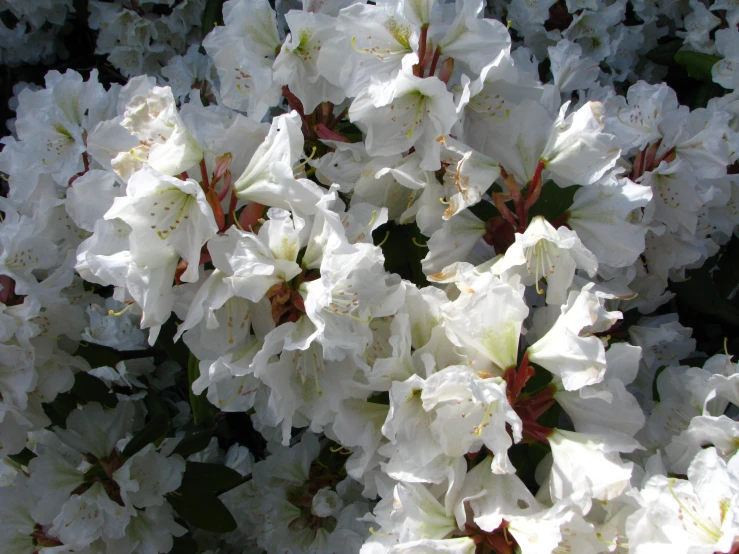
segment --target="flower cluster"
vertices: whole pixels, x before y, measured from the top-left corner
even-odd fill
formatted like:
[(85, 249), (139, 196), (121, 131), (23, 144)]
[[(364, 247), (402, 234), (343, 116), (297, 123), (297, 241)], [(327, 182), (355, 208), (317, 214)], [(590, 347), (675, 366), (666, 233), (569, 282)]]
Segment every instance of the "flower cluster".
[[(730, 353), (702, 352), (673, 309), (674, 289), (729, 243), (739, 222), (739, 107), (732, 74), (739, 9), (722, 2), (686, 4), (616, 0), (506, 2), (506, 9), (481, 2), (304, 0), (302, 7), (259, 0), (230, 0), (223, 5), (223, 23), (188, 50), (203, 1), (91, 2), (93, 27), (101, 29), (98, 48), (131, 79), (124, 85), (102, 86), (96, 74), (50, 71), (44, 88), (19, 92), (15, 136), (4, 138), (0, 167), (10, 187), (0, 204), (0, 551), (9, 552), (155, 554), (160, 552), (362, 554), (614, 552), (736, 553), (739, 546), (739, 377)], [(633, 63), (656, 44), (634, 39), (683, 32), (696, 55), (724, 55), (711, 66), (715, 82), (727, 88), (691, 110), (667, 84), (650, 84), (656, 63)], [(552, 82), (534, 60), (548, 56)]]
[(98, 0), (90, 0), (89, 5), (90, 15), (88, 21), (89, 28), (99, 31), (97, 42), (96, 53), (107, 55), (108, 61), (126, 77), (130, 77), (144, 73), (158, 74), (163, 66), (176, 54), (184, 54), (190, 45), (198, 43), (201, 37), (200, 27), (205, 4), (205, 0), (116, 0), (112, 3)]
[(0, 0), (0, 64), (11, 65), (26, 63), (48, 62), (55, 58), (60, 47), (57, 41), (57, 35), (66, 21), (68, 14), (76, 12), (72, 0), (38, 0), (31, 2), (24, 0)]

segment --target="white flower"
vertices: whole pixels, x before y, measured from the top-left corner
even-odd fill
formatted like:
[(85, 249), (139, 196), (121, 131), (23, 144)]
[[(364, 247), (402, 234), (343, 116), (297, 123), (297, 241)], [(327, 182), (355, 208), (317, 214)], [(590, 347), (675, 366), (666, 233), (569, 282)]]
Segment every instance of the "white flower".
[(528, 316), (528, 309), (522, 298), (523, 291), (490, 274), (485, 274), (471, 286), (468, 293), (463, 294), (454, 302), (442, 307), (447, 335), (456, 344), (478, 352), (496, 365), (500, 371), (517, 365), (518, 347), (523, 321)]
[(737, 511), (737, 502), (739, 487), (734, 460), (727, 465), (717, 454), (716, 449), (710, 448), (698, 453), (688, 469), (688, 481), (657, 475), (648, 480), (639, 498), (642, 507), (627, 520), (630, 549), (639, 554), (646, 554), (651, 548), (669, 544), (670, 552), (690, 554), (707, 554), (730, 551), (739, 531), (739, 517)]
[(622, 494), (628, 488), (634, 464), (630, 462), (623, 462), (620, 458), (618, 451), (631, 451), (639, 445), (633, 440), (616, 441), (611, 437), (579, 433), (556, 429), (547, 437), (552, 450), (553, 462), (549, 483), (549, 492), (554, 501), (570, 498), (586, 514), (589, 510), (592, 499), (604, 501), (611, 500)]
[(457, 119), (456, 109), (452, 95), (447, 89), (445, 84), (436, 77), (420, 78), (412, 74), (412, 67), (418, 60), (414, 53), (406, 56), (403, 61), (403, 68), (396, 78), (393, 96), (380, 102), (372, 98), (368, 88), (361, 92), (354, 100), (349, 111), (350, 120), (357, 123), (367, 134), (366, 140), (367, 152), (373, 156), (391, 155), (404, 152), (413, 146), (422, 155), (421, 169), (433, 171), (440, 168), (440, 143), (437, 139), (448, 134)]
[(233, 188), (239, 198), (283, 209), (298, 209), (307, 214), (313, 213), (316, 205), (325, 192), (308, 179), (295, 179), (293, 169), (302, 155), (303, 139), (298, 112), (293, 112), (274, 118), (268, 134), (261, 146), (257, 149), (243, 173), (233, 184)]
[(555, 175), (555, 182), (562, 187), (573, 184), (590, 185), (596, 182), (610, 169), (615, 165), (621, 153), (616, 136), (604, 132), (605, 114), (603, 105), (598, 102), (588, 102), (565, 118), (569, 103), (565, 103), (561, 108), (558, 118), (554, 123), (550, 136), (540, 156), (546, 168)]
[(197, 282), (201, 248), (218, 230), (213, 212), (199, 183), (192, 179), (185, 181), (158, 172), (148, 167), (135, 173), (128, 183), (127, 196), (116, 198), (112, 207), (105, 215), (106, 219), (120, 218), (133, 228), (130, 236), (132, 257), (138, 264), (148, 264), (173, 251), (179, 254), (189, 265), (181, 277), (184, 282)]
[[(430, 426), (431, 433), (441, 446), (444, 453), (450, 456), (462, 456), (467, 453), (479, 451), (484, 444), (494, 455), (491, 470), (495, 473), (512, 473), (516, 470), (508, 458), (507, 451), (514, 441), (521, 441), (522, 422), (508, 402), (505, 383), (500, 377), (482, 377), (466, 366), (450, 366), (427, 378), (421, 396), (424, 411), (434, 414)], [(507, 430), (510, 425), (513, 441)]]
[(317, 62), (324, 43), (335, 33), (335, 19), (325, 14), (292, 10), (284, 16), (291, 31), (274, 62), (274, 79), (281, 84), (288, 85), (290, 89), (300, 100), (306, 114), (311, 114), (320, 103), (326, 101), (338, 104), (344, 99), (344, 91), (323, 77), (319, 72)]
[(616, 267), (632, 265), (645, 249), (645, 236), (649, 227), (642, 221), (642, 210), (651, 200), (653, 196), (651, 188), (633, 183), (628, 178), (620, 181), (617, 187), (595, 185), (579, 189), (575, 194), (573, 203), (568, 210), (567, 224), (574, 230), (587, 249), (592, 252), (600, 263)]
[(542, 366), (561, 379), (564, 387), (568, 391), (577, 390), (585, 386), (602, 382), (606, 368), (605, 348), (599, 338), (587, 333), (607, 330), (623, 315), (619, 312), (607, 312), (602, 305), (603, 299), (598, 298), (587, 286), (578, 293), (571, 291), (567, 304), (561, 306), (562, 313), (550, 330), (528, 349), (529, 359), (533, 362)]
[(399, 279), (386, 273), (382, 264), (383, 260), (380, 249), (365, 243), (358, 243), (346, 251), (336, 252), (329, 256), (324, 255), (320, 270), (320, 278), (304, 284), (305, 311), (316, 329), (316, 339), (323, 345), (325, 357), (331, 360), (341, 360), (348, 352), (360, 357), (370, 343), (372, 335), (368, 324), (372, 318), (392, 315), (397, 309), (404, 291), (399, 286)]
[(548, 304), (563, 304), (566, 300), (568, 290), (572, 283), (576, 269), (584, 269), (592, 279), (597, 269), (597, 259), (582, 243), (575, 232), (563, 226), (556, 229), (542, 216), (535, 216), (523, 234), (516, 233), (514, 244), (509, 247), (503, 258), (496, 263), (490, 271), (499, 275), (512, 270), (523, 277), (522, 282), (527, 285), (535, 284), (538, 292), (544, 292), (539, 290), (539, 281), (545, 277), (547, 281), (546, 300)]

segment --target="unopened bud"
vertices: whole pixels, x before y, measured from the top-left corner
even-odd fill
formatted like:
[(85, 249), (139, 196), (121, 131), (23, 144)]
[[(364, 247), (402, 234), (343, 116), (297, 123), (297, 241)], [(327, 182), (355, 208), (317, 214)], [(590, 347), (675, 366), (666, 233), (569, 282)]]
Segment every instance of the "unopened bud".
[(439, 79), (447, 85), (453, 73), (454, 67), (454, 58), (448, 58), (442, 62), (438, 75)]

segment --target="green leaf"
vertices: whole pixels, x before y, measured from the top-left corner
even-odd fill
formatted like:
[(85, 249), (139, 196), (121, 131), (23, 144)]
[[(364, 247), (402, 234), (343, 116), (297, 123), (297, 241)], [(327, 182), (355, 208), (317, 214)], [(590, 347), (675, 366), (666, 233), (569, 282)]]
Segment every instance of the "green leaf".
[(214, 493), (203, 493), (200, 489), (190, 490), (181, 488), (174, 492), (166, 495), (167, 500), (176, 512), (190, 524), (203, 530), (218, 533), (225, 533), (233, 531), (237, 528), (236, 522), (227, 508)]
[(537, 215), (542, 215), (551, 223), (563, 215), (572, 206), (574, 195), (581, 186), (577, 185), (561, 188), (551, 180), (543, 184), (539, 199), (530, 209), (529, 214), (530, 219)]
[(169, 419), (165, 414), (157, 413), (150, 420), (127, 444), (122, 453), (123, 457), (131, 457), (142, 449), (147, 445), (155, 442), (165, 435), (169, 428)]
[(246, 482), (249, 478), (244, 478), (240, 473), (222, 464), (195, 462), (187, 461), (186, 468), (182, 480), (181, 489), (189, 491), (201, 491), (205, 493), (212, 493), (217, 495), (232, 489)]
[(103, 381), (85, 372), (80, 372), (75, 375), (74, 384), (70, 392), (75, 395), (80, 403), (97, 402), (109, 408), (114, 408), (118, 401), (116, 395), (107, 387)]
[(30, 461), (37, 456), (36, 454), (27, 448), (24, 448), (21, 452), (8, 456), (11, 460), (18, 464), (22, 466), (27, 466)]
[(224, 25), (222, 13), (223, 0), (208, 0), (204, 10), (202, 18), (202, 32), (204, 37), (218, 25)]
[(192, 383), (200, 377), (199, 361), (191, 352), (187, 363), (188, 385), (188, 390), (191, 408), (195, 425), (199, 425), (206, 421), (212, 420), (213, 412), (214, 409), (207, 399), (206, 395), (204, 390), (200, 395), (195, 395), (192, 390)]
[(174, 448), (173, 454), (181, 455), (183, 458), (187, 458), (192, 455), (205, 449), (209, 444), (212, 434), (210, 430), (205, 430), (187, 436), (180, 441), (175, 449)]
[(693, 51), (679, 51), (674, 56), (674, 60), (681, 65), (687, 70), (689, 76), (697, 80), (711, 82), (712, 80), (712, 68), (714, 64), (722, 59), (721, 57)]
[(646, 54), (646, 58), (656, 64), (669, 66), (675, 63), (675, 54), (679, 51), (683, 44), (683, 39), (676, 39), (660, 44), (651, 50)]

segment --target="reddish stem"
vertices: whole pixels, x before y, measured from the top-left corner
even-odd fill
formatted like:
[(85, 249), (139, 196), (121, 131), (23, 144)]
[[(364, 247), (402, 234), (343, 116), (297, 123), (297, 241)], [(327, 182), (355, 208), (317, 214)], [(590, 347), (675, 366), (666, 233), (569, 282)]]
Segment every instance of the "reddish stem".
[(565, 211), (564, 213), (552, 222), (551, 223), (553, 227), (558, 228), (562, 226), (568, 226), (567, 223), (568, 220), (570, 215), (569, 211)]
[(439, 58), (441, 53), (440, 48), (437, 46), (434, 52), (428, 76), (434, 76)]
[(426, 54), (427, 42), (427, 38), (428, 24), (424, 24), (421, 28), (419, 40), (419, 47), (418, 56), (419, 62), (414, 68), (414, 73), (417, 73), (417, 77), (423, 77), (423, 62)]
[(673, 147), (670, 149), (657, 160), (655, 162), (655, 169), (663, 161), (667, 161), (668, 163), (674, 160), (676, 156), (676, 149), (677, 148)]
[(330, 129), (334, 129), (335, 125), (339, 123), (342, 118), (345, 117), (348, 112), (349, 107), (347, 107), (338, 115), (332, 118), (328, 124), (326, 126)]
[(552, 429), (534, 422), (526, 422), (524, 425), (523, 432), (524, 442), (541, 442), (548, 445), (548, 437), (551, 433)]
[[(218, 195), (219, 201), (223, 201), (226, 196), (231, 188), (232, 180), (232, 176), (230, 170), (226, 170), (224, 177), (225, 186), (222, 191)], [(217, 181), (214, 181), (213, 185), (214, 188)]]
[(231, 227), (234, 223), (235, 211), (238, 200), (236, 196), (235, 190), (232, 190), (229, 205), (225, 228)]
[(511, 212), (505, 204), (507, 200), (506, 196), (509, 196), (501, 193), (494, 193), (492, 196), (494, 204), (505, 220), (515, 228), (517, 228), (518, 224), (516, 220), (516, 216)]
[(219, 231), (223, 231), (225, 228), (225, 220), (223, 210), (218, 196), (213, 189), (209, 189), (205, 194), (207, 200), (213, 211), (214, 217), (219, 229)]
[(504, 183), (511, 196), (512, 201), (513, 200), (516, 207), (516, 216), (519, 223), (518, 227), (523, 225), (525, 230), (525, 212), (523, 200), (520, 188), (514, 176), (501, 169), (501, 176), (503, 176)]
[(536, 168), (531, 180), (523, 209), (523, 217), (520, 221), (522, 228), (525, 229), (528, 223), (528, 211), (538, 200), (540, 196), (543, 184), (542, 181), (542, 174), (545, 164), (544, 160), (540, 160)]
[(288, 86), (282, 86), (282, 94), (286, 99), (291, 110), (297, 111), (303, 123), (302, 128), (304, 135), (308, 138), (315, 138), (311, 122), (306, 115), (301, 101), (289, 90)]
[(202, 179), (201, 186), (206, 193), (211, 187), (209, 180), (206, 166), (204, 158), (201, 160), (199, 165)]
[(542, 173), (545, 166), (545, 161), (540, 159), (536, 167), (530, 183), (533, 187), (540, 186), (542, 178)]
[(630, 176), (632, 180), (635, 180), (642, 176), (644, 172), (644, 166), (645, 150), (641, 150), (635, 157)]
[(654, 143), (648, 146), (645, 150), (645, 158), (644, 167), (645, 171), (650, 171), (656, 167), (655, 162), (656, 155), (663, 139), (659, 139)]

